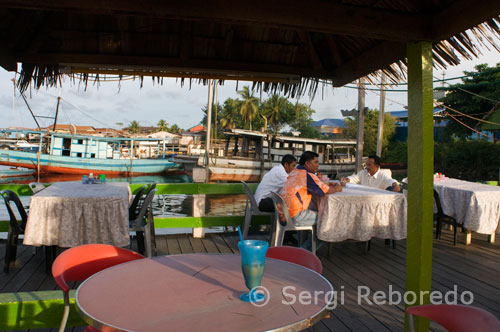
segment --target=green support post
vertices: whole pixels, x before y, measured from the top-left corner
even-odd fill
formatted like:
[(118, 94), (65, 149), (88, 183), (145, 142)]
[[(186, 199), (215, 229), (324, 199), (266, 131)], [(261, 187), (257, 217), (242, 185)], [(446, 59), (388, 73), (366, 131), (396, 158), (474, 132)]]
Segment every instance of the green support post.
[[(423, 42), (407, 43), (408, 73), (408, 191), (407, 230), (406, 277), (406, 291), (415, 292), (417, 299), (415, 305), (429, 303), (429, 294), (431, 290), (432, 276), (433, 209), (433, 162), (434, 152), (433, 123), (432, 42), (423, 41)], [(429, 330), (429, 320), (415, 317), (415, 330), (421, 332)], [(405, 330), (408, 331), (408, 322), (405, 317)], [(408, 295), (408, 300), (412, 302), (412, 297)]]

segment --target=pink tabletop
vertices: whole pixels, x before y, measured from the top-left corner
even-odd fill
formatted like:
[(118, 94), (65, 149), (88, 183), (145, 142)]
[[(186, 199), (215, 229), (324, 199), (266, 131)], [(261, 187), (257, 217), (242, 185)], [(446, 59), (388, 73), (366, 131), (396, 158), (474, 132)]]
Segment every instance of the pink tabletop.
[[(298, 265), (274, 259), (267, 259), (262, 284), (268, 291), (268, 303), (258, 306), (239, 300), (239, 295), (247, 291), (241, 270), (240, 255), (194, 254), (163, 256), (139, 260), (115, 266), (100, 272), (83, 282), (77, 290), (76, 301), (79, 312), (86, 322), (103, 331), (267, 331), (285, 327), (282, 331), (300, 331), (328, 315), (327, 307), (331, 299), (332, 285), (325, 278), (313, 271)], [(305, 291), (313, 295), (311, 300), (299, 301), (299, 295)]]

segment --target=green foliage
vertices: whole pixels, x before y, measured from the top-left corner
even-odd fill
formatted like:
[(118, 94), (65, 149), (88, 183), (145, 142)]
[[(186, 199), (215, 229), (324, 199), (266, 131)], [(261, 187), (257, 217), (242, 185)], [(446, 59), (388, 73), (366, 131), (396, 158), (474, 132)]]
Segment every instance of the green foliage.
[(408, 157), (408, 150), (407, 141), (390, 141), (387, 145), (383, 146), (382, 153), (382, 161), (389, 163), (399, 163), (397, 162), (407, 163)]
[(140, 130), (140, 126), (138, 122), (134, 120), (129, 124), (128, 131), (129, 129), (130, 133), (135, 134), (139, 132)]
[[(376, 154), (378, 124), (379, 110), (369, 110), (367, 115), (365, 116), (364, 127), (364, 141), (363, 154), (366, 156)], [(395, 133), (395, 119), (386, 112), (384, 115), (384, 127), (382, 143), (383, 147), (388, 145), (389, 141)], [(357, 118), (346, 118), (345, 122), (346, 128), (344, 135), (348, 138), (356, 138), (357, 132)]]
[[(315, 111), (307, 105), (298, 103), (293, 104), (286, 98), (276, 94), (272, 95), (267, 99), (261, 102), (251, 94), (248, 86), (244, 86), (242, 91), (237, 91), (243, 100), (228, 98), (221, 107), (220, 103), (217, 107), (216, 125), (217, 127), (217, 137), (222, 138), (224, 130), (238, 128), (259, 130), (262, 128), (266, 131), (270, 130), (277, 135), (284, 127), (289, 126), (292, 130), (301, 131), (301, 137), (317, 138), (321, 137), (319, 131), (312, 127), (312, 115)], [(207, 123), (207, 105), (202, 108), (204, 115), (202, 122), (205, 126)], [(254, 106), (258, 108), (255, 113)], [(212, 108), (215, 112), (216, 107)]]
[[(463, 79), (461, 84), (452, 85), (450, 88), (445, 88), (450, 92), (441, 101), (447, 106), (460, 112), (482, 119), (484, 115), (494, 107), (500, 95), (500, 63), (493, 67), (489, 67), (485, 64), (475, 66), (476, 72), (463, 72), (468, 76)], [(457, 121), (450, 117), (446, 117), (449, 121), (443, 133), (443, 139), (449, 140), (453, 137), (463, 138), (467, 137), (473, 133), (473, 131)], [(469, 127), (475, 128), (478, 123), (478, 121), (465, 116), (462, 116), (451, 110), (447, 110), (449, 113)]]
[(169, 132), (175, 134), (179, 134), (183, 132), (183, 129), (179, 127), (178, 126), (177, 124), (173, 124), (169, 129)]
[(163, 120), (159, 120), (158, 125), (157, 123), (158, 131), (168, 131), (168, 124), (165, 120), (161, 119)]
[(500, 144), (496, 144), (485, 140), (452, 140), (452, 141), (440, 143), (435, 145), (435, 172), (440, 172), (449, 177), (472, 181), (483, 180), (487, 181), (492, 180), (498, 180), (500, 163)]
[[(498, 180), (499, 176), (500, 160), (500, 144), (491, 142), (484, 140), (461, 140), (455, 139), (447, 142), (435, 143), (434, 160), (434, 172), (440, 172), (449, 177), (457, 178), (470, 181), (484, 180), (485, 181)], [(384, 150), (382, 158), (384, 162), (411, 162), (407, 156), (407, 142), (391, 141), (388, 146)]]

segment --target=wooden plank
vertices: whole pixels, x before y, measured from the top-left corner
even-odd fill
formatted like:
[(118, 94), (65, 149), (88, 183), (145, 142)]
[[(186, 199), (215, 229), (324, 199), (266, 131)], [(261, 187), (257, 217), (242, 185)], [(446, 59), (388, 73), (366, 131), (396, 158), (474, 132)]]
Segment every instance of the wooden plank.
[(177, 239), (179, 237), (176, 235), (168, 235), (166, 236), (167, 240), (167, 243), (169, 255), (173, 255), (180, 254), (182, 253)]
[(190, 241), (189, 242), (188, 235), (186, 234), (181, 234), (177, 237), (179, 245), (182, 254), (185, 254), (194, 253), (194, 251)]
[[(433, 125), (432, 42), (417, 42), (407, 44), (408, 69), (408, 156), (412, 156), (412, 162), (408, 164), (408, 177), (410, 184), (408, 188), (407, 233), (407, 242), (406, 261), (412, 264), (406, 264), (406, 291), (412, 291), (419, 295), (423, 292), (430, 292), (432, 280), (432, 247), (433, 225), (433, 168), (434, 150)], [(426, 319), (419, 318), (415, 320), (415, 331), (421, 332), (428, 331), (430, 322)], [(421, 304), (429, 304), (429, 296), (425, 295)]]
[(193, 238), (192, 236), (188, 236), (189, 239), (194, 252), (197, 253), (205, 253), (207, 252), (200, 238)]
[(217, 248), (220, 253), (234, 253), (224, 240), (222, 236), (219, 234), (211, 234), (212, 241), (213, 241)]
[(219, 253), (219, 251), (217, 247), (213, 241), (212, 240), (212, 234), (207, 234), (207, 236), (206, 237), (201, 239), (202, 242), (205, 248), (207, 253)]
[(23, 1), (1, 0), (0, 7), (28, 9), (53, 10), (77, 13), (91, 13), (99, 15), (113, 14), (128, 15), (190, 20), (207, 20), (229, 24), (284, 28), (291, 30), (302, 30), (387, 40), (427, 40), (429, 36), (428, 30), (432, 31), (423, 15), (372, 7), (314, 0), (308, 2), (277, 0), (271, 2), (262, 0), (255, 1), (251, 7), (237, 4), (228, 7), (225, 2), (217, 1), (165, 1), (143, 0), (140, 4), (131, 0), (113, 0), (95, 3), (79, 2), (69, 2), (62, 0), (45, 1), (27, 0)]
[(167, 243), (166, 236), (158, 236), (157, 234), (156, 239), (156, 246), (157, 254), (158, 256), (162, 255), (166, 255), (169, 254), (168, 247)]

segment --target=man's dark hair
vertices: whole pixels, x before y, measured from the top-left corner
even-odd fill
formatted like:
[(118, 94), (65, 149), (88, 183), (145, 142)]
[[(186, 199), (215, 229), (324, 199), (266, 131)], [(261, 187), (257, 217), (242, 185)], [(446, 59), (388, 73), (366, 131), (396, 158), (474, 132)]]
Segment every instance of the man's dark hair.
[(281, 163), (284, 167), (285, 164), (291, 164), (292, 162), (296, 162), (296, 158), (293, 155), (287, 154), (285, 155), (284, 155), (281, 161)]
[(369, 158), (367, 159), (373, 159), (375, 164), (375, 165), (380, 166), (381, 164), (381, 158), (379, 156), (375, 155), (371, 155), (367, 157)]
[(302, 165), (304, 165), (307, 161), (312, 160), (319, 156), (318, 154), (312, 151), (305, 151), (301, 156), (299, 160), (299, 164)]

